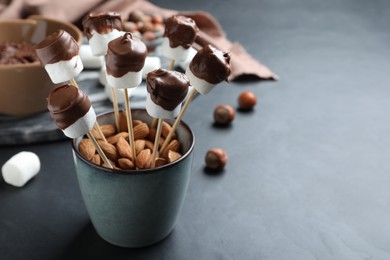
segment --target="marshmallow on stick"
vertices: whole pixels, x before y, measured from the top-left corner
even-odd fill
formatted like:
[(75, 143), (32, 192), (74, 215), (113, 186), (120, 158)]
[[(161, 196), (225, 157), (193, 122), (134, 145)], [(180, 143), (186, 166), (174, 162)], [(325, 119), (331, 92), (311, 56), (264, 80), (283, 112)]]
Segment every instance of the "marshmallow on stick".
[(190, 83), (185, 74), (175, 71), (161, 69), (157, 69), (147, 74), (147, 88), (148, 94), (146, 102), (146, 110), (151, 117), (158, 118), (157, 128), (152, 158), (152, 168), (154, 168), (157, 155), (158, 145), (161, 132), (162, 119), (173, 119), (179, 114), (182, 102), (187, 95)]
[(206, 45), (195, 55), (186, 71), (186, 75), (190, 81), (193, 88), (182, 109), (163, 144), (160, 151), (164, 150), (168, 144), (179, 123), (192, 99), (195, 95), (198, 92), (204, 95), (208, 94), (217, 84), (227, 79), (230, 74), (230, 54), (219, 50), (210, 45)]
[[(122, 35), (123, 26), (120, 14), (115, 12), (103, 12), (101, 13), (91, 13), (84, 17), (82, 21), (84, 33), (86, 36), (89, 42), (92, 54), (96, 56), (103, 56), (107, 53), (108, 43), (112, 40)], [(113, 100), (113, 104), (115, 117), (115, 121), (117, 130), (119, 129), (119, 106), (118, 106), (116, 90), (112, 87), (111, 93)], [(104, 59), (103, 61), (103, 67), (104, 65)]]
[(174, 65), (175, 60), (178, 61), (185, 61), (190, 53), (190, 46), (194, 43), (197, 33), (199, 30), (194, 20), (190, 18), (184, 16), (178, 15), (173, 15), (165, 21), (165, 29), (163, 37), (161, 54), (166, 57), (171, 59), (169, 69), (172, 70)]
[(109, 42), (107, 53), (105, 57), (107, 76), (107, 81), (113, 88), (124, 89), (126, 112), (129, 135), (129, 142), (133, 150), (133, 154), (135, 155), (135, 148), (131, 112), (128, 89), (137, 87), (142, 82), (142, 69), (144, 66), (147, 54), (147, 46), (139, 39), (133, 37), (131, 33), (127, 32), (125, 34)]
[(87, 95), (86, 95), (76, 87), (70, 84), (64, 84), (52, 90), (47, 98), (48, 104), (48, 109), (53, 120), (59, 129), (60, 128), (67, 137), (72, 138), (76, 138), (87, 134), (94, 144), (99, 154), (107, 165), (112, 166), (98, 144), (94, 137), (90, 133), (96, 121), (96, 114)]
[(122, 30), (123, 30), (122, 22), (120, 14), (115, 12), (108, 12), (104, 13), (91, 13), (84, 17), (82, 21), (83, 29), (86, 36), (89, 42), (91, 49), (93, 55), (98, 56), (104, 56), (107, 52), (107, 47), (109, 42), (123, 34)]
[(37, 56), (47, 72), (53, 83), (62, 83), (70, 80), (76, 77), (83, 69), (83, 65), (78, 53), (79, 51), (79, 47), (77, 43), (74, 39), (70, 34), (63, 30), (57, 30), (48, 36), (42, 41), (35, 46)]

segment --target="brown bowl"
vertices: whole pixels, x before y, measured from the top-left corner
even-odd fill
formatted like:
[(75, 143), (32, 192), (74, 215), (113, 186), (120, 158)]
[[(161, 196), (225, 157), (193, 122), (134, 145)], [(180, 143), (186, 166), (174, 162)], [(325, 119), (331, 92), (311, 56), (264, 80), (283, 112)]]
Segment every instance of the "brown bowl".
[[(0, 64), (0, 114), (15, 116), (23, 116), (30, 115), (45, 111), (47, 105), (46, 98), (51, 90), (55, 85), (50, 79), (45, 70), (38, 61), (33, 63), (23, 64)], [(59, 29), (65, 30), (81, 45), (83, 36), (80, 30), (75, 26), (69, 23), (34, 15), (26, 19), (8, 20), (0, 20), (0, 42), (10, 41), (17, 42), (30, 42), (35, 44), (43, 40), (46, 36)]]

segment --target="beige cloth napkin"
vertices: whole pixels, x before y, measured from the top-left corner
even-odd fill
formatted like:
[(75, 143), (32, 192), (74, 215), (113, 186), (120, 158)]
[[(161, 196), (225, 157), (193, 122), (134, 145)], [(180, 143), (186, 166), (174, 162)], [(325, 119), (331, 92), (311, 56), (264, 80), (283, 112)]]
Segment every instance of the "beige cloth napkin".
[(78, 23), (87, 12), (110, 11), (115, 11), (121, 14), (123, 20), (127, 20), (129, 14), (134, 10), (140, 10), (150, 13), (158, 13), (165, 17), (178, 13), (193, 18), (197, 25), (201, 30), (193, 47), (198, 48), (207, 44), (211, 44), (220, 49), (231, 54), (231, 64), (232, 72), (228, 80), (248, 77), (252, 79), (254, 78), (272, 80), (276, 80), (277, 76), (272, 71), (249, 55), (245, 49), (238, 43), (233, 43), (229, 41), (219, 23), (209, 13), (201, 11), (196, 11), (178, 12), (180, 11), (161, 8), (145, 0), (113, 0), (109, 1), (95, 0), (69, 0), (65, 1), (61, 0), (0, 0), (0, 19), (4, 19), (25, 17), (31, 14), (39, 14), (62, 20)]

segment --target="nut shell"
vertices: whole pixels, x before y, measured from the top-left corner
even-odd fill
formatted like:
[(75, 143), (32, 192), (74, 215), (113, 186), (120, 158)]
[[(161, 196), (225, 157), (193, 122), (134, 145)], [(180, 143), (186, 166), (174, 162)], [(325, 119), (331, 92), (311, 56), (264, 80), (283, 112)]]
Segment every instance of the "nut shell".
[(228, 161), (228, 157), (226, 153), (223, 149), (218, 148), (214, 148), (207, 151), (205, 158), (206, 167), (211, 170), (215, 171), (219, 171), (223, 170)]
[(243, 110), (247, 110), (254, 109), (252, 108), (256, 105), (257, 101), (256, 95), (253, 92), (249, 91), (245, 91), (241, 93), (238, 98), (238, 105), (239, 109)]
[(224, 126), (228, 125), (234, 120), (235, 116), (235, 111), (233, 107), (229, 105), (224, 104), (220, 104), (222, 105), (219, 105), (215, 108), (213, 116), (214, 117), (214, 121), (217, 125), (221, 125)]

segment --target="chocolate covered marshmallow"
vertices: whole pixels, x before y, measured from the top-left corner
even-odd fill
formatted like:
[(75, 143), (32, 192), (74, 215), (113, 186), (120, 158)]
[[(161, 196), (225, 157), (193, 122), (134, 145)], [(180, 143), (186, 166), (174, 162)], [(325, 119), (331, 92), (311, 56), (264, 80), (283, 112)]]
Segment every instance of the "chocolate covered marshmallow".
[(170, 119), (175, 118), (179, 114), (182, 102), (187, 94), (190, 83), (185, 74), (176, 71), (172, 71), (161, 69), (157, 69), (147, 74), (147, 89), (148, 93), (146, 103), (146, 109), (149, 115), (156, 118)]
[(107, 52), (107, 46), (110, 41), (122, 35), (123, 26), (120, 14), (115, 12), (105, 12), (100, 13), (91, 13), (84, 17), (82, 21), (83, 29), (84, 33), (88, 39), (91, 50), (93, 55), (98, 56), (104, 56)]
[(186, 74), (192, 85), (197, 91), (203, 95), (207, 94), (219, 83), (227, 79), (230, 74), (230, 54), (219, 50), (210, 45), (207, 45), (200, 50), (199, 50), (192, 60), (189, 66), (186, 71)]
[(174, 15), (167, 19), (165, 23), (165, 29), (163, 37), (161, 54), (166, 57), (179, 62), (181, 61), (185, 61), (190, 51), (190, 46), (194, 43), (197, 33), (199, 30), (194, 20), (190, 18), (183, 16), (178, 15)]
[(113, 40), (108, 45), (108, 49), (105, 58), (106, 63), (107, 81), (111, 87), (120, 89), (137, 87), (142, 82), (142, 69), (144, 66), (147, 53), (147, 47), (140, 39), (133, 37), (131, 33), (127, 32), (124, 35)]
[(41, 63), (44, 67), (52, 81), (55, 84), (64, 82), (72, 79), (76, 77), (83, 69), (83, 65), (81, 59), (78, 54), (79, 48), (78, 44), (75, 40), (70, 34), (63, 30), (57, 30), (48, 36), (42, 41), (35, 46), (36, 53)]
[(76, 138), (88, 133), (93, 127), (96, 120), (96, 114), (87, 95), (71, 84), (64, 84), (52, 90), (47, 98), (48, 104), (48, 109), (53, 120), (57, 126), (57, 127), (61, 129), (68, 138)]

